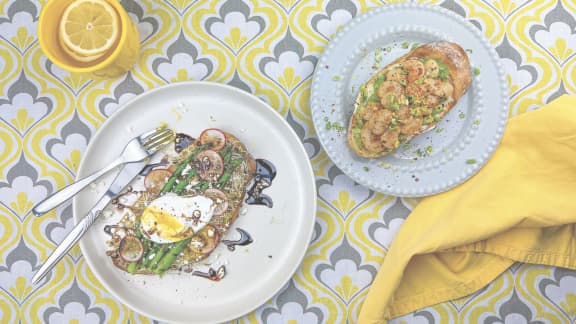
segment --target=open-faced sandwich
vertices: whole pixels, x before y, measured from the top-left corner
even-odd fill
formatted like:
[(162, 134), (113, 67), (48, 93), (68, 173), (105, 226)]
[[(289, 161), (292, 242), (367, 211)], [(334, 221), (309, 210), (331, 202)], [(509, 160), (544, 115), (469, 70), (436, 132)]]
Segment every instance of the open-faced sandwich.
[(355, 108), (348, 129), (348, 145), (359, 156), (368, 158), (383, 157), (416, 136), (432, 128), (446, 115), (468, 88), (471, 82), (471, 72), (469, 60), (465, 50), (455, 43), (447, 42), (435, 42), (420, 46), (380, 70), (361, 87), (355, 103)]
[[(106, 226), (105, 230), (110, 236), (108, 254), (116, 267), (133, 274), (161, 274), (171, 269), (191, 272), (194, 264), (205, 258), (217, 247), (233, 222), (237, 219), (247, 191), (247, 186), (252, 182), (252, 187), (248, 193), (251, 197), (249, 203), (270, 204), (269, 197), (261, 194), (261, 190), (268, 185), (275, 174), (275, 170), (263, 170), (270, 165), (254, 159), (243, 144), (233, 135), (217, 129), (207, 129), (196, 139), (184, 134), (177, 134), (174, 154), (164, 159), (162, 165), (151, 170), (144, 179), (145, 191), (129, 191), (116, 199), (115, 203), (124, 209), (124, 215), (118, 224)], [(238, 229), (244, 237), (244, 231)], [(258, 181), (254, 180), (257, 174)]]

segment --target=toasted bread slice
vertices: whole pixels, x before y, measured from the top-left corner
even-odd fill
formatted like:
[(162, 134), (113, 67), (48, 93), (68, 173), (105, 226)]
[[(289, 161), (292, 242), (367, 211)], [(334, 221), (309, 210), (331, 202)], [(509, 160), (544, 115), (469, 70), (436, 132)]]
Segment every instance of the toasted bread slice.
[(450, 110), (469, 87), (472, 79), (469, 60), (465, 51), (457, 44), (443, 41), (426, 44), (418, 47), (380, 70), (361, 87), (348, 128), (348, 145), (357, 155), (367, 158), (375, 158), (384, 156), (392, 152), (402, 144), (406, 143), (418, 135), (434, 127)]
[[(238, 218), (246, 193), (247, 187), (256, 174), (256, 161), (239, 139), (227, 132), (221, 131), (225, 136), (225, 141), (221, 141), (218, 148), (211, 147), (220, 153), (228, 149), (229, 159), (223, 159), (224, 171), (218, 180), (214, 179), (209, 189), (199, 189), (188, 186), (177, 194), (182, 196), (193, 195), (204, 195), (215, 200), (207, 192), (216, 188), (219, 194), (224, 194), (227, 205), (224, 212), (213, 215), (209, 222), (191, 237), (190, 242), (176, 259), (169, 269), (175, 270), (182, 269), (190, 270), (193, 264), (207, 257), (220, 242), (234, 221)], [(136, 219), (122, 219), (117, 226), (127, 229), (127, 234), (136, 235), (138, 220), (149, 202), (155, 199), (160, 192), (156, 191), (151, 196), (146, 193), (142, 194), (136, 203), (130, 208)], [(124, 271), (128, 271), (129, 262), (120, 257), (120, 239), (113, 239), (108, 242), (112, 249), (108, 252), (115, 266)], [(166, 170), (174, 171), (179, 164), (184, 161), (201, 145), (200, 140), (194, 140), (192, 144), (181, 151), (179, 155)], [(148, 268), (140, 266), (135, 270), (131, 270), (134, 274), (153, 275), (157, 273)], [(190, 167), (197, 168), (191, 161)], [(196, 174), (200, 175), (202, 171), (196, 170)], [(225, 182), (217, 183), (224, 178), (226, 177)], [(142, 238), (143, 243), (146, 238)]]

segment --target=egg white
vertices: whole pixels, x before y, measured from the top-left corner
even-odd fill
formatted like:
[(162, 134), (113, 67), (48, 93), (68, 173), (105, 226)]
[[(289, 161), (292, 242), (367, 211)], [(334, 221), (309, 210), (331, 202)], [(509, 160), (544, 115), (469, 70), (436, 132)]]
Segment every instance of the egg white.
[(179, 196), (173, 193), (167, 193), (151, 202), (142, 213), (140, 226), (142, 234), (148, 239), (157, 243), (167, 243), (176, 242), (190, 237), (203, 228), (212, 218), (215, 205), (212, 199), (201, 195), (195, 196)]

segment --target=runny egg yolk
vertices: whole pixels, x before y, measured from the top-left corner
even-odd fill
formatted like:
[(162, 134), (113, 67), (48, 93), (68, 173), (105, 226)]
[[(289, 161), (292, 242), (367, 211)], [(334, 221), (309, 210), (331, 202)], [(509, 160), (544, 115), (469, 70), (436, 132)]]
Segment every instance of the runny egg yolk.
[(141, 216), (141, 232), (149, 240), (159, 243), (167, 243), (176, 242), (192, 236), (201, 229), (211, 220), (215, 205), (211, 198), (200, 196), (192, 196), (188, 197), (178, 196), (172, 193), (168, 193), (156, 199), (149, 204), (143, 212)]

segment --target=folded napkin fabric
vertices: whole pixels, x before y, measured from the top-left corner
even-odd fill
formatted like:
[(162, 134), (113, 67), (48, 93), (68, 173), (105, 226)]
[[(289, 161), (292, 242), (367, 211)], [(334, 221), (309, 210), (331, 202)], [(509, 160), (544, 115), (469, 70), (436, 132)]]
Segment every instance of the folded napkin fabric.
[(471, 294), (490, 283), (516, 261), (576, 269), (576, 97), (564, 95), (542, 108), (511, 118), (500, 145), (488, 163), (473, 177), (461, 185), (449, 191), (423, 199), (407, 218), (395, 237), (365, 300), (359, 318), (359, 323), (385, 323), (388, 319), (412, 312), (418, 309)]

